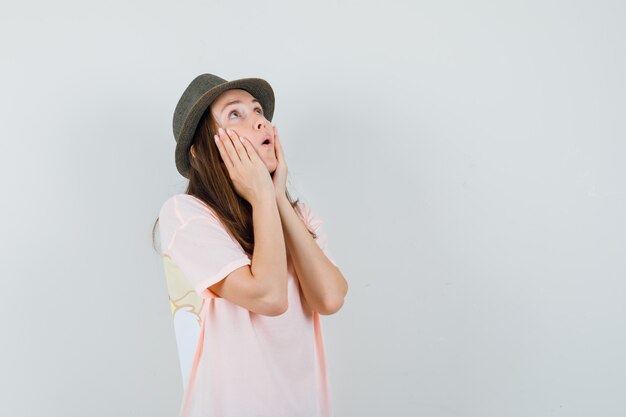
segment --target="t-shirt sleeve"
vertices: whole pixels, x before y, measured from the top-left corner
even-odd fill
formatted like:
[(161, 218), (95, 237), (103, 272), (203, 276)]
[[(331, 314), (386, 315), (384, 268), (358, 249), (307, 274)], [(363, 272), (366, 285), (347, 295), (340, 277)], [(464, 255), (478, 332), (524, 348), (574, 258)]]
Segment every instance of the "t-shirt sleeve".
[(183, 273), (197, 293), (204, 298), (209, 297), (209, 287), (223, 279), (234, 270), (245, 265), (251, 265), (251, 260), (237, 241), (231, 237), (217, 217), (207, 212), (207, 215), (195, 216), (181, 222), (181, 224), (173, 230), (170, 237), (164, 246), (163, 256), (169, 256), (176, 265)]
[(312, 210), (308, 204), (300, 202), (298, 203), (302, 209), (305, 222), (309, 227), (318, 236), (315, 240), (319, 247), (333, 264), (338, 267), (337, 263), (334, 261), (333, 256), (328, 243), (329, 238), (327, 232), (324, 221)]

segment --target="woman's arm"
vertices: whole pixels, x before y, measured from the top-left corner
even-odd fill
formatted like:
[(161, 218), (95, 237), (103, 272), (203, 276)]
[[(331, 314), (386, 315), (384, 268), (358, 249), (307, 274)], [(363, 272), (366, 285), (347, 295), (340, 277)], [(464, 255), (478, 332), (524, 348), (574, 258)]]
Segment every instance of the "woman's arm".
[(283, 233), (275, 199), (271, 198), (253, 202), (253, 224), (255, 243), (251, 265), (245, 265), (233, 271), (224, 279), (213, 285), (209, 289), (223, 298), (258, 314), (274, 316), (284, 313), (288, 309), (287, 288), (287, 269), (285, 244), (282, 238)]
[(310, 307), (319, 313), (325, 315), (333, 314), (341, 308), (348, 290), (348, 284), (340, 270), (329, 260), (310, 234), (306, 227), (287, 199), (284, 193), (281, 197), (277, 197), (277, 201), (286, 244), (294, 265), (303, 293)]

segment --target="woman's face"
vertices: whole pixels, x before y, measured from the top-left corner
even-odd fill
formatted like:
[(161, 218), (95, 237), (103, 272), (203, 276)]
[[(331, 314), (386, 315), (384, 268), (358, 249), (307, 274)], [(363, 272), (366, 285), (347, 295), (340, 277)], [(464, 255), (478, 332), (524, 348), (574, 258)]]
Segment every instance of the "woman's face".
[[(276, 158), (274, 146), (274, 134), (272, 124), (264, 117), (264, 110), (259, 102), (247, 91), (240, 89), (232, 89), (224, 92), (217, 97), (210, 106), (210, 110), (219, 127), (225, 129), (229, 128), (235, 131), (238, 135), (246, 138), (252, 145), (268, 169), (270, 173), (274, 172), (278, 162)], [(270, 144), (262, 145), (268, 136), (270, 139)]]

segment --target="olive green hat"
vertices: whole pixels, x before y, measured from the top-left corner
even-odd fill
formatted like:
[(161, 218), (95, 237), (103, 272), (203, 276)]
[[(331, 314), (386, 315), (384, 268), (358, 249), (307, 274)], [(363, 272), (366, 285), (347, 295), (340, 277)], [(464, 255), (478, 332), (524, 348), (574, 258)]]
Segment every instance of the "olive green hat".
[(197, 76), (184, 91), (175, 108), (173, 119), (173, 131), (176, 142), (175, 161), (177, 169), (187, 179), (190, 167), (189, 158), (189, 152), (197, 126), (203, 114), (213, 101), (224, 91), (232, 89), (242, 89), (247, 91), (259, 101), (263, 109), (264, 115), (270, 122), (273, 116), (275, 100), (273, 89), (267, 81), (259, 78), (244, 78), (231, 81), (227, 81), (215, 75), (206, 73)]

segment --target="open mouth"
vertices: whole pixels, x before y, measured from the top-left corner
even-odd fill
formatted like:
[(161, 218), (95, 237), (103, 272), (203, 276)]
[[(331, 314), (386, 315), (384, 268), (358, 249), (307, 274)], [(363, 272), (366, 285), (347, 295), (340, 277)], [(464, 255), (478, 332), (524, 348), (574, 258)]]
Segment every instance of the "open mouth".
[(270, 145), (270, 141), (271, 140), (267, 139), (263, 141), (262, 144), (264, 146), (268, 146)]

